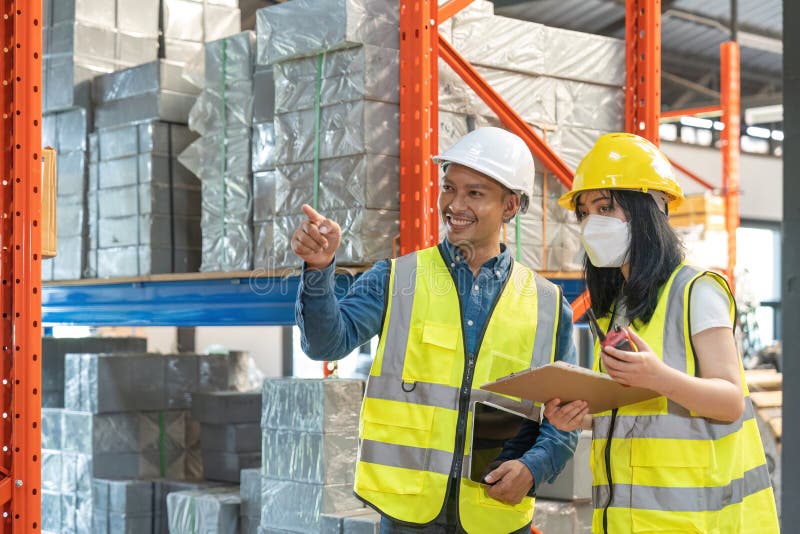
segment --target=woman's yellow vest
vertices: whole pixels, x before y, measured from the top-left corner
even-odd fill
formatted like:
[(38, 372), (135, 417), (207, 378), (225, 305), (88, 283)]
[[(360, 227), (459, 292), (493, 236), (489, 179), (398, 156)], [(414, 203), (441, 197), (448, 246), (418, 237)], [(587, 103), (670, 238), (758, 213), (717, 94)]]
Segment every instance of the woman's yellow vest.
[[(595, 415), (591, 457), (594, 509), (592, 531), (612, 534), (633, 532), (742, 534), (779, 532), (775, 503), (764, 453), (742, 369), (742, 393), (746, 401), (743, 416), (734, 423), (718, 422), (697, 416), (665, 397), (661, 397)], [(658, 305), (649, 323), (642, 325), (635, 322), (631, 327), (671, 367), (693, 376), (697, 373), (695, 356), (690, 337), (689, 298), (693, 283), (702, 275), (718, 278), (730, 296), (732, 321), (735, 311), (733, 298), (724, 279), (713, 273), (699, 271), (682, 263), (661, 290)], [(600, 370), (600, 345), (595, 344), (595, 370)], [(608, 329), (610, 317), (600, 320), (601, 328)]]
[(487, 496), (485, 486), (469, 480), (472, 409), (476, 401), (488, 401), (537, 420), (540, 409), (531, 402), (486, 392), (476, 387), (506, 375), (550, 363), (555, 357), (561, 297), (558, 287), (515, 262), (494, 306), (476, 356), (465, 353), (458, 291), (437, 246), (413, 253), (392, 261), (384, 324), (376, 357), (371, 369), (361, 413), (359, 454), (356, 471), (355, 492), (364, 502), (396, 521), (419, 525), (431, 523), (444, 507), (450, 476), (458, 477), (459, 520), (466, 532), (480, 534), (505, 534), (522, 528), (533, 519), (533, 498), (527, 497), (517, 506), (506, 505)]

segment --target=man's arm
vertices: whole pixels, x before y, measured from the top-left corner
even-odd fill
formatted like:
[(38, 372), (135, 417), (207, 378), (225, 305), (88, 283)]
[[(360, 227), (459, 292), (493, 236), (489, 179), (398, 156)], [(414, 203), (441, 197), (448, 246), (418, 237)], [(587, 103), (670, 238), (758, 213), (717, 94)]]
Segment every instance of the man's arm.
[(304, 266), (296, 303), (295, 312), (296, 321), (301, 332), (301, 345), (305, 353), (314, 360), (334, 360), (342, 358), (381, 332), (390, 261), (386, 260), (377, 263), (355, 281), (345, 296), (337, 302), (334, 292), (334, 276), (335, 262), (322, 269), (310, 269)]
[[(551, 425), (547, 419), (543, 418), (539, 428), (539, 434), (533, 447), (521, 457), (520, 461), (526, 465), (533, 475), (534, 479), (533, 494), (541, 482), (552, 482), (563, 469), (566, 463), (573, 455), (577, 444), (580, 431), (564, 432)], [(555, 359), (573, 364), (577, 364), (577, 353), (573, 338), (572, 310), (566, 299), (562, 299), (562, 307), (560, 323), (558, 333), (558, 353)]]

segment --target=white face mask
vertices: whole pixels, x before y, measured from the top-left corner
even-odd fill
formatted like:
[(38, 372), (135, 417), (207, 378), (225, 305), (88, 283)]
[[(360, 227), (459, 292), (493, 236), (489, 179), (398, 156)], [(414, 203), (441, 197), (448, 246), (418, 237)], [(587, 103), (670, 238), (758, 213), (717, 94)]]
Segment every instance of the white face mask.
[(630, 244), (630, 224), (614, 217), (590, 214), (581, 221), (581, 241), (591, 263), (596, 267), (620, 267), (627, 261)]

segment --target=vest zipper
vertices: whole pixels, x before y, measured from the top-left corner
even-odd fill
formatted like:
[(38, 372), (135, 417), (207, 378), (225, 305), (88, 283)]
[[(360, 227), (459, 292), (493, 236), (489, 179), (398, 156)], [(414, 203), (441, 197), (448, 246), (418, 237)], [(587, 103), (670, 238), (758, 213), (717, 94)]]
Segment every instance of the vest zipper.
[(611, 418), (609, 430), (605, 447), (604, 455), (607, 479), (609, 491), (609, 497), (603, 511), (603, 532), (608, 534), (608, 509), (613, 499), (613, 482), (611, 468), (611, 447), (618, 408), (614, 408), (611, 414)]

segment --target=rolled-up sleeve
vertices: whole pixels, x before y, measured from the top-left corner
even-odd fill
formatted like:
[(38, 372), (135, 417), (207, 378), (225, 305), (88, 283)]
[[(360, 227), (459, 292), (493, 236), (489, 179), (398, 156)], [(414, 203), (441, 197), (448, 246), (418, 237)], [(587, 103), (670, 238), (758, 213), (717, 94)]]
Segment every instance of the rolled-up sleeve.
[(353, 350), (380, 333), (382, 325), (386, 291), (390, 262), (386, 260), (377, 263), (370, 269), (356, 278), (343, 298), (337, 300), (335, 292), (335, 263), (322, 270), (303, 269), (295, 307), (295, 318), (301, 333), (301, 344), (303, 351), (313, 360), (337, 360), (347, 355)]
[[(561, 431), (551, 425), (544, 417), (539, 428), (539, 434), (533, 447), (524, 454), (519, 460), (527, 466), (533, 475), (534, 483), (531, 494), (535, 493), (540, 483), (554, 481), (574, 453), (577, 444), (580, 431), (567, 432)], [(558, 351), (555, 359), (565, 362), (575, 364), (577, 360), (577, 353), (573, 338), (572, 310), (566, 299), (562, 299), (562, 306), (561, 317), (558, 332)]]

